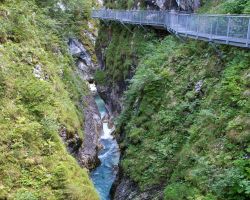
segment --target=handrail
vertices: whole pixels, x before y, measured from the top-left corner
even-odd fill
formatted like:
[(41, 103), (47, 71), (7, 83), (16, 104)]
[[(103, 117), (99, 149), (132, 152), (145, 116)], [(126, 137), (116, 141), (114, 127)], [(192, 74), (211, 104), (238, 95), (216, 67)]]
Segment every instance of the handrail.
[(157, 28), (163, 28), (168, 30), (172, 33), (177, 34), (181, 36), (186, 37), (207, 41), (241, 47), (250, 48), (250, 15), (240, 15), (202, 14), (186, 13), (171, 11), (140, 10), (110, 10), (102, 9), (100, 10), (92, 10), (92, 18), (97, 18), (103, 20), (109, 20), (124, 23), (142, 25), (146, 25), (153, 26)]

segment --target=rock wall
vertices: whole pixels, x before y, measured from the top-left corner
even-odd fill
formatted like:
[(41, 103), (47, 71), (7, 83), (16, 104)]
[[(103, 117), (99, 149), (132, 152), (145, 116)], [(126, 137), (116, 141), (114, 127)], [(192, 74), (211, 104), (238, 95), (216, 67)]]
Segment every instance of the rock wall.
[[(201, 4), (201, 0), (146, 0), (145, 2), (146, 6), (148, 9), (165, 10), (175, 9), (183, 11), (193, 11), (197, 10), (200, 6)], [(138, 4), (135, 5), (137, 6), (134, 6), (138, 8), (138, 5), (140, 5), (140, 3)]]
[(111, 114), (111, 115), (115, 117), (118, 116), (121, 111), (123, 106), (122, 102), (122, 98), (123, 92), (124, 92), (126, 87), (126, 83), (123, 81), (119, 81), (115, 86), (111, 85), (100, 86), (100, 85), (97, 86), (98, 92), (99, 94), (105, 102), (107, 106), (107, 108)]
[(83, 101), (85, 105), (84, 113), (85, 117), (85, 121), (84, 126), (85, 131), (84, 140), (76, 155), (77, 159), (81, 166), (84, 166), (89, 169), (93, 169), (97, 167), (100, 163), (99, 159), (98, 158), (98, 152), (100, 149), (99, 139), (101, 131), (102, 131), (102, 124), (101, 117), (94, 99), (92, 95), (89, 95), (84, 97)]
[[(90, 94), (85, 96), (80, 104), (84, 110), (85, 121), (84, 122), (84, 140), (75, 135), (71, 138), (67, 138), (66, 129), (64, 128), (61, 129), (60, 134), (67, 147), (69, 152), (76, 158), (81, 166), (85, 167), (90, 170), (94, 169), (100, 164), (100, 160), (98, 158), (98, 152), (100, 148), (99, 140), (100, 134), (102, 130), (102, 124), (101, 117), (99, 113), (98, 108), (94, 99), (94, 94)], [(86, 81), (91, 82), (93, 81), (93, 74), (95, 70), (96, 66), (92, 61), (92, 59), (90, 55), (84, 46), (79, 40), (70, 38), (68, 42), (69, 51), (76, 60), (76, 72), (78, 73), (79, 77)]]
[[(110, 84), (98, 85), (97, 86), (98, 93), (105, 102), (105, 103), (110, 114), (114, 117), (118, 116), (119, 114), (122, 110), (123, 106), (122, 102), (122, 98), (123, 94), (127, 87), (127, 83), (123, 80), (116, 82), (115, 85)], [(101, 70), (105, 70), (106, 66), (105, 59), (105, 51), (106, 47), (105, 45), (103, 46), (98, 46), (98, 48), (96, 50), (97, 57), (99, 62), (99, 67)], [(112, 38), (113, 37), (110, 37), (110, 41)]]
[(125, 176), (122, 175), (117, 181), (118, 184), (116, 186), (114, 185), (112, 193), (112, 199), (115, 200), (162, 200), (163, 198), (163, 187), (161, 186), (156, 186), (143, 191), (144, 192), (141, 192), (137, 184), (130, 179), (129, 177)]
[(76, 64), (77, 68), (76, 70), (78, 74), (82, 79), (87, 81), (90, 82), (93, 80), (93, 74), (97, 67), (92, 61), (92, 59), (89, 53), (84, 46), (80, 41), (74, 38), (70, 38), (68, 42), (69, 49), (71, 54), (75, 57), (77, 61)]

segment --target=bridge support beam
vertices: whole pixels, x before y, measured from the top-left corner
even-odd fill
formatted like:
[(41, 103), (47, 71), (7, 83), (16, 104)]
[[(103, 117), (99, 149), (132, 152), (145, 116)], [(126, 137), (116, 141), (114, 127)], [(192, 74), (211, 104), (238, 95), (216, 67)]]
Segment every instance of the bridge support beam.
[(249, 20), (248, 29), (247, 38), (246, 47), (248, 47), (250, 43), (249, 40), (250, 42), (250, 18)]

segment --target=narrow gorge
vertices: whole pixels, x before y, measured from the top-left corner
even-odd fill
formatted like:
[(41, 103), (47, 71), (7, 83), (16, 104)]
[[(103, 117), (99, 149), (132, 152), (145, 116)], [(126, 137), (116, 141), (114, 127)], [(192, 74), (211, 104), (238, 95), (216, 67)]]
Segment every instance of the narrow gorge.
[[(182, 37), (168, 29), (138, 24), (120, 23), (116, 21), (95, 19), (92, 15), (93, 10), (125, 10), (129, 11), (142, 10), (165, 12), (169, 10), (174, 13), (190, 13), (212, 15), (221, 14), (239, 16), (249, 19), (249, 31), (236, 25), (232, 30), (238, 33), (245, 31), (250, 33), (250, 0), (244, 0), (67, 0), (28, 0), (24, 1), (12, 0), (2, 0), (0, 4), (0, 126), (0, 200), (248, 200), (250, 196), (250, 57), (249, 48), (241, 48)], [(234, 24), (240, 22), (227, 20)], [(230, 26), (224, 28), (230, 31)], [(217, 24), (224, 24), (223, 20)]]

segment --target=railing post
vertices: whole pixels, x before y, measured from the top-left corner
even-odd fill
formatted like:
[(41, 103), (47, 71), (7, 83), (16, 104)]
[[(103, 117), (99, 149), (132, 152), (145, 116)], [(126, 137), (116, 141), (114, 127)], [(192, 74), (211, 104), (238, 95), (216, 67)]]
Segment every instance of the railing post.
[(216, 17), (216, 22), (215, 35), (218, 35), (218, 17)]
[(166, 29), (168, 29), (167, 18), (168, 14), (166, 10), (164, 13), (165, 13), (164, 20), (164, 24)]
[[(198, 23), (196, 23), (197, 28), (196, 35), (196, 39), (198, 39), (199, 28), (200, 22), (200, 16), (198, 16)], [(196, 16), (197, 16), (197, 15), (196, 14)]]
[(212, 41), (212, 37), (213, 25), (212, 21), (210, 21), (211, 25), (210, 26), (210, 41)]
[(227, 32), (227, 37), (226, 44), (230, 43), (229, 42), (230, 26), (231, 24), (231, 17), (228, 18)]
[(188, 21), (189, 15), (186, 15), (186, 26), (185, 30), (186, 28), (185, 33), (185, 34), (187, 38), (188, 26)]
[(248, 29), (247, 38), (246, 46), (247, 48), (250, 42), (250, 19), (249, 17)]
[(159, 25), (160, 21), (160, 11), (157, 15), (157, 25)]
[(177, 27), (176, 31), (178, 34), (179, 28), (179, 13), (177, 13)]
[(142, 16), (143, 12), (141, 11), (139, 11), (139, 24), (142, 25), (142, 18), (143, 14)]

